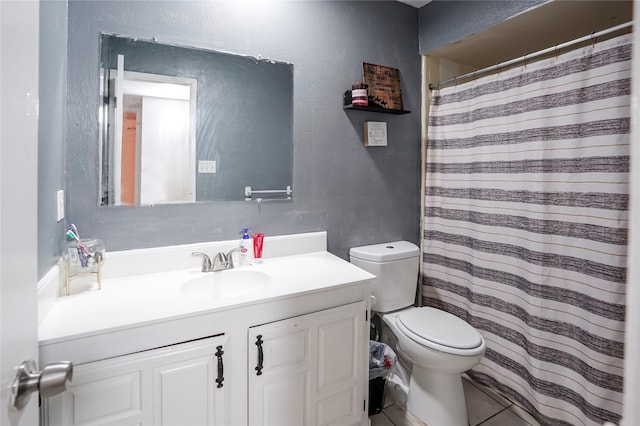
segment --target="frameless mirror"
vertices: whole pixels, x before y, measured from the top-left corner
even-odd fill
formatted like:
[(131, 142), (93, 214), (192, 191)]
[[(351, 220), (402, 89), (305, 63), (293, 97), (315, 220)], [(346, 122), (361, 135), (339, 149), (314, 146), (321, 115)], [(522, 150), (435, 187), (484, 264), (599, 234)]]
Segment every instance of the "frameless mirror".
[(101, 168), (100, 195), (102, 205), (127, 205), (131, 206), (208, 201), (237, 201), (259, 197), (291, 198), (292, 177), (293, 65), (286, 63), (201, 49), (171, 45), (112, 35), (102, 34), (101, 39), (101, 144), (99, 164)]

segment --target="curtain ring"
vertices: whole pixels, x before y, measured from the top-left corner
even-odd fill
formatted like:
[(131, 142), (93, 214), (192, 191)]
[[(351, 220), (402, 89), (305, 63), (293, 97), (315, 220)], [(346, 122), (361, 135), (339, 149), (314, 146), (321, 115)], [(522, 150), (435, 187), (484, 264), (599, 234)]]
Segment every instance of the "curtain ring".
[(595, 32), (594, 30), (591, 34), (592, 49), (593, 48), (595, 48), (596, 38), (595, 36), (594, 38)]
[(557, 45), (556, 43), (554, 51), (556, 59), (558, 59), (559, 55), (558, 43)]
[(523, 57), (524, 65), (525, 70), (527, 67), (527, 57), (528, 53), (525, 53)]

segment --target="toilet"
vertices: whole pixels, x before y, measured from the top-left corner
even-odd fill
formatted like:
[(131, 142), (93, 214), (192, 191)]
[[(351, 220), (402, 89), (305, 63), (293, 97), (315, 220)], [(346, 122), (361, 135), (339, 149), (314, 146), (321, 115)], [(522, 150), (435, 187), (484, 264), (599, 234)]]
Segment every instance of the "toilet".
[(461, 374), (478, 364), (485, 353), (486, 342), (477, 330), (461, 319), (447, 312), (429, 307), (413, 307), (419, 270), (419, 247), (405, 240), (351, 248), (349, 254), (351, 263), (377, 276), (372, 283), (372, 310), (378, 314), (393, 333), (397, 341), (395, 351), (401, 359), (412, 364), (406, 408), (415, 416), (430, 426), (467, 426), (468, 422)]

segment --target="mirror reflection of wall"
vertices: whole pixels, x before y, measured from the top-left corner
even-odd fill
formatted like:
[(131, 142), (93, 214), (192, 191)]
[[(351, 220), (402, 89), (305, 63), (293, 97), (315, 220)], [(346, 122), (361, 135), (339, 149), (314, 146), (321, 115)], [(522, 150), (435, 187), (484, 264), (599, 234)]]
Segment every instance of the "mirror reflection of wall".
[(292, 136), (293, 80), (292, 65), (217, 52), (167, 45), (104, 34), (101, 39), (101, 97), (104, 103), (101, 113), (101, 205), (130, 205), (130, 206), (203, 201), (237, 201), (245, 199), (244, 187), (249, 185), (255, 190), (283, 189), (292, 184)]

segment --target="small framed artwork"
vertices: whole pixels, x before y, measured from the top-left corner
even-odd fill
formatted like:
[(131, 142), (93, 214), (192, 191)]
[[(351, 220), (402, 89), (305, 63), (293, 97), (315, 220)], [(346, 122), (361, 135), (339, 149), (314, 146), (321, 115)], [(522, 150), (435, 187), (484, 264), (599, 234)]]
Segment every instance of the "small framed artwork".
[(369, 121), (364, 123), (364, 146), (387, 146), (387, 122), (373, 122)]
[(363, 63), (363, 75), (364, 83), (368, 85), (368, 97), (369, 105), (375, 105), (384, 108), (398, 110), (402, 110), (403, 106), (399, 70), (395, 68), (372, 64), (367, 63)]

